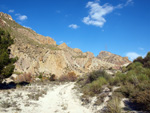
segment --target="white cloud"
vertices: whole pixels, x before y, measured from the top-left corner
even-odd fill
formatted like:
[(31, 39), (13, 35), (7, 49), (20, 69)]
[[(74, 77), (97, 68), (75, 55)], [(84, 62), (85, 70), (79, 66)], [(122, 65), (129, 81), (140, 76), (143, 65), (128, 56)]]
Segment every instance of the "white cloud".
[(130, 4), (130, 3), (134, 3), (133, 2), (132, 0), (126, 0), (128, 1), (124, 4), (118, 4), (117, 6), (113, 6), (110, 4), (106, 3), (103, 5), (101, 5), (97, 0), (94, 2), (88, 2), (86, 6), (86, 8), (89, 8), (90, 10), (88, 16), (84, 17), (82, 21), (84, 23), (88, 25), (92, 25), (100, 27), (104, 27), (103, 26), (106, 21), (106, 19), (104, 17), (108, 14), (112, 12), (116, 9), (120, 9)]
[(124, 4), (119, 4), (113, 8), (115, 8), (118, 9), (116, 8), (120, 9), (124, 7)]
[(18, 17), (16, 18), (21, 21), (23, 21), (27, 19), (28, 17), (26, 15), (22, 15), (18, 13), (14, 15)]
[(106, 15), (110, 13), (114, 10), (114, 7), (111, 5), (107, 4), (101, 5), (97, 2), (88, 2), (86, 6), (86, 8), (90, 8), (90, 11), (88, 16), (83, 18), (83, 20), (82, 20), (85, 24), (90, 25), (98, 26), (99, 27), (103, 27), (103, 26), (106, 21), (104, 17)]
[(132, 61), (138, 57), (141, 56), (143, 56), (135, 52), (129, 52), (125, 55)]
[(17, 17), (19, 18), (18, 19), (22, 21), (27, 19), (27, 16), (25, 15), (21, 15)]
[(21, 14), (17, 13), (16, 12), (15, 16), (19, 16)]
[(12, 13), (15, 11), (12, 9), (7, 12)]
[(128, 6), (129, 4), (133, 4), (134, 3), (133, 0), (127, 0), (127, 1), (124, 6)]
[(75, 29), (79, 28), (79, 26), (75, 24), (71, 24), (67, 27)]

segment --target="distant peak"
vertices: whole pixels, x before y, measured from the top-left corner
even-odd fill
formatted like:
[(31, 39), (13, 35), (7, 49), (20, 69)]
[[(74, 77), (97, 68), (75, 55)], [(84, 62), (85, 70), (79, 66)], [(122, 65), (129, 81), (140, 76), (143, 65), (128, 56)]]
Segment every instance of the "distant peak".
[(110, 53), (112, 52), (104, 51), (99, 52), (102, 53)]
[(127, 57), (122, 57), (118, 55), (114, 54), (110, 52), (105, 51), (101, 51), (97, 57), (97, 58), (102, 60), (108, 62), (119, 65), (123, 65), (127, 63), (131, 63), (130, 62)]
[(79, 50), (81, 49), (75, 48), (73, 50), (78, 53), (81, 53), (83, 51)]
[(64, 49), (68, 47), (66, 43), (63, 43), (58, 46), (60, 49)]
[(103, 56), (108, 56), (113, 55), (113, 53), (106, 51), (101, 51), (98, 56), (98, 57), (102, 55)]

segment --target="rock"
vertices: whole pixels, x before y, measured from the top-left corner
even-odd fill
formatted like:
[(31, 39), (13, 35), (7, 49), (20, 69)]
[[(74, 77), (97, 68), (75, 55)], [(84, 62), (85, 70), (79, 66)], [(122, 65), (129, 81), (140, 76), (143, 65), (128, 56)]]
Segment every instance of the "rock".
[(87, 56), (87, 57), (92, 58), (94, 58), (94, 54), (91, 52), (86, 52)]
[(78, 53), (82, 53), (82, 51), (80, 49), (76, 48), (73, 49), (73, 50)]
[(107, 87), (105, 87), (103, 91), (104, 92), (110, 92), (110, 89)]
[(12, 21), (13, 20), (11, 16), (5, 13), (1, 12), (0, 11), (0, 16), (4, 16), (3, 17)]
[(64, 49), (68, 48), (67, 44), (65, 43), (63, 43), (58, 46), (60, 49)]
[(5, 81), (4, 79), (2, 83), (4, 83), (8, 84), (14, 81), (10, 78), (6, 78)]
[(11, 77), (13, 79), (14, 79), (19, 75), (15, 74), (12, 74)]
[(129, 61), (128, 57), (122, 57), (118, 55), (110, 53), (110, 52), (105, 51), (101, 51), (97, 57), (99, 59), (104, 61), (109, 62), (113, 64), (119, 65), (119, 66), (123, 65), (127, 63), (131, 63), (131, 61)]

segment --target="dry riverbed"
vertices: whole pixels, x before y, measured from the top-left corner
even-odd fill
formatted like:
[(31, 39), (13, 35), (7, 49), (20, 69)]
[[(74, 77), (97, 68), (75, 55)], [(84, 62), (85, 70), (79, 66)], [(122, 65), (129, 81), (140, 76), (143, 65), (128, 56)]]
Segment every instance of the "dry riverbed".
[(44, 84), (38, 83), (21, 87), (17, 87), (16, 89), (2, 90), (0, 92), (0, 112), (3, 113), (3, 112), (10, 113), (89, 113), (93, 112), (89, 109), (83, 106), (82, 107), (82, 103), (76, 94), (76, 90), (74, 88), (74, 84), (76, 83), (71, 82), (70, 83), (56, 84)]
[(99, 105), (95, 105), (95, 103), (97, 100), (97, 98), (95, 97), (91, 98), (89, 104), (88, 102), (85, 106), (81, 100), (82, 96), (82, 94), (78, 92), (76, 88), (75, 89), (75, 84), (74, 82), (62, 83), (53, 82), (51, 83), (44, 83), (38, 82), (40, 83), (34, 83), (30, 85), (23, 86), (19, 86), (15, 89), (4, 90), (0, 90), (0, 113), (101, 113), (104, 108), (106, 107), (107, 103), (107, 102), (112, 94), (112, 92), (108, 92), (108, 94), (104, 99), (103, 103)]

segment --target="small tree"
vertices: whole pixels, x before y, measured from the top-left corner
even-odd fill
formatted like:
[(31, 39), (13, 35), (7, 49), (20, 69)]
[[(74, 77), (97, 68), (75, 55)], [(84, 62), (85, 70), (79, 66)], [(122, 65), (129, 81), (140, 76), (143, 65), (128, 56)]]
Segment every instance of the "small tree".
[(11, 46), (14, 42), (9, 33), (4, 31), (1, 29), (0, 30), (0, 84), (3, 80), (3, 79), (7, 78), (11, 76), (14, 70), (15, 66), (13, 64), (16, 62), (17, 58), (9, 58), (10, 52), (9, 46)]

